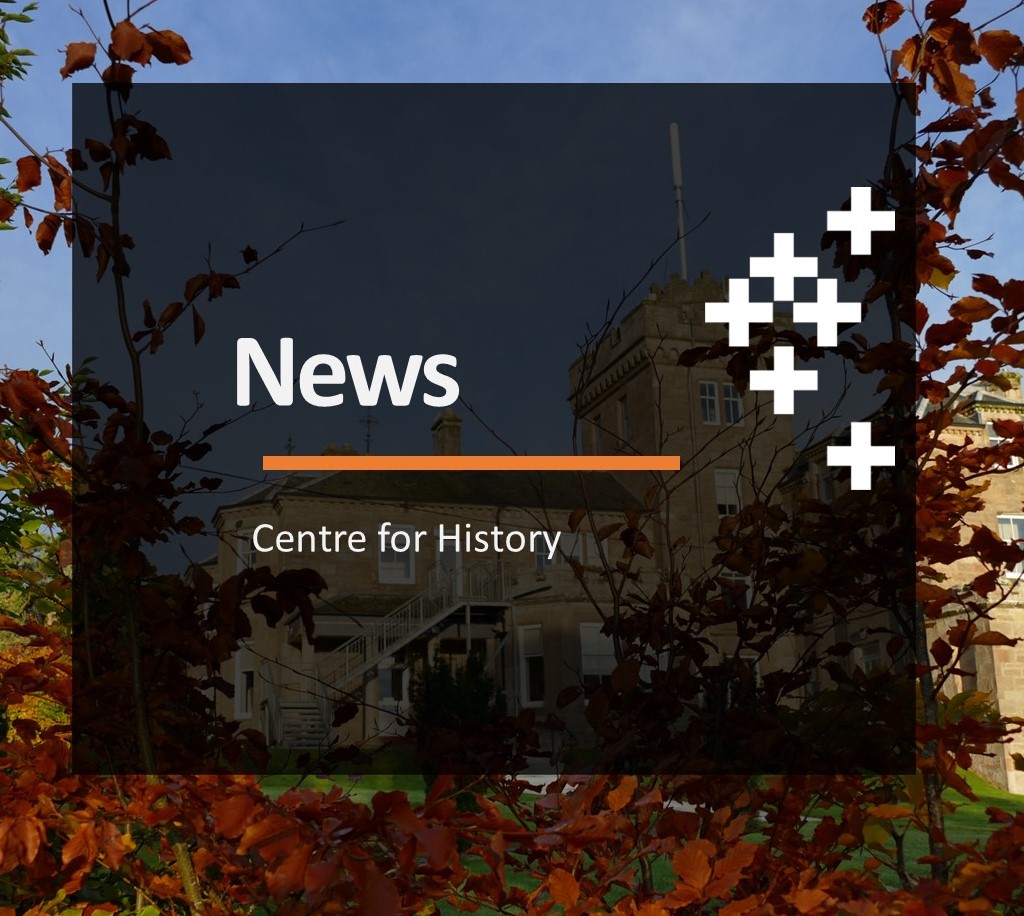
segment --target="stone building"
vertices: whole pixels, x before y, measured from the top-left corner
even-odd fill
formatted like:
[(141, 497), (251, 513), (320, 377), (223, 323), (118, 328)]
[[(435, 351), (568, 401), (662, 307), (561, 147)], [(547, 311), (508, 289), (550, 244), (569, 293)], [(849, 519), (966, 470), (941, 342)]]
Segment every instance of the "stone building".
[[(962, 391), (957, 402), (963, 405), (943, 435), (943, 441), (971, 449), (989, 449), (1002, 441), (992, 426), (997, 420), (1021, 421), (1024, 417), (1021, 378), (1010, 371), (998, 380), (977, 382)], [(1024, 651), (1021, 646), (981, 645), (968, 647), (957, 666), (965, 672), (947, 688), (947, 692), (978, 691), (1003, 716), (1024, 718)], [(1024, 471), (1020, 455), (999, 459), (984, 459), (986, 488), (982, 496), (984, 509), (964, 516), (963, 526), (984, 525), (1006, 542), (1024, 540)], [(992, 620), (978, 622), (979, 630), (995, 630), (1011, 638), (1024, 639), (1024, 600), (1020, 589), (1024, 563), (999, 580), (996, 590), (988, 596)], [(1008, 743), (989, 748), (989, 755), (975, 757), (976, 770), (999, 787), (1024, 794), (1024, 772), (1015, 768), (1012, 755), (1024, 753), (1024, 739), (1018, 736)], [(986, 570), (982, 562), (967, 558), (942, 570), (948, 577), (946, 585), (967, 585)], [(944, 635), (958, 620), (953, 610), (933, 635)], [(973, 708), (975, 717), (983, 714), (981, 705)]]

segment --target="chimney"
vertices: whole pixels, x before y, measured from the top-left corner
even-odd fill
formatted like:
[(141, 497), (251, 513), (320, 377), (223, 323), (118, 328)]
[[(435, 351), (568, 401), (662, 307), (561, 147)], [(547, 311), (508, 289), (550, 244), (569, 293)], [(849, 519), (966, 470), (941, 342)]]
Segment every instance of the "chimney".
[(448, 408), (436, 417), (431, 427), (435, 455), (461, 455), (461, 434), (462, 418), (456, 414), (452, 408)]

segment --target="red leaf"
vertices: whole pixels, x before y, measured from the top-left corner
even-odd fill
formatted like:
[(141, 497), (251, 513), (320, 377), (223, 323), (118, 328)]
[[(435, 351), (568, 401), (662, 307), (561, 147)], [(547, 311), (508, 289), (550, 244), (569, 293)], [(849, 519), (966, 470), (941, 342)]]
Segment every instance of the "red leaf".
[(276, 897), (282, 898), (303, 889), (305, 884), (305, 872), (311, 849), (310, 844), (303, 844), (289, 853), (277, 867), (267, 873), (266, 881), (268, 890)]
[(953, 656), (953, 649), (944, 639), (938, 638), (932, 644), (931, 649), (931, 653), (937, 664), (941, 666), (947, 665)]
[(229, 839), (233, 839), (241, 835), (250, 820), (255, 808), (252, 798), (245, 794), (236, 794), (222, 801), (214, 803), (211, 810), (215, 825), (220, 834)]
[(904, 12), (904, 7), (899, 3), (892, 0), (886, 0), (886, 2), (876, 2), (869, 7), (864, 14), (863, 18), (869, 31), (875, 34), (880, 34), (897, 22)]
[(390, 916), (402, 912), (400, 896), (397, 888), (394, 882), (380, 871), (375, 864), (371, 863), (367, 866), (365, 877), (360, 890), (358, 912), (368, 916)]
[(26, 156), (18, 159), (16, 164), (17, 168), (16, 188), (19, 193), (24, 193), (41, 184), (41, 170), (39, 161), (33, 156)]
[(87, 68), (93, 65), (96, 52), (96, 44), (92, 42), (72, 42), (67, 45), (65, 65), (60, 70), (61, 75), (64, 80), (73, 73)]

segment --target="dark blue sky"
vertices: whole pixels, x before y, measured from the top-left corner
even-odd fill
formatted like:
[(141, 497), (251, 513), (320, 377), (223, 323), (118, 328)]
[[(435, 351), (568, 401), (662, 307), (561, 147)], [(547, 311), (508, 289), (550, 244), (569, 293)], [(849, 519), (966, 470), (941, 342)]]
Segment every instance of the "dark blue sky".
[[(149, 86), (131, 97), (130, 110), (157, 125), (170, 144), (175, 159), (128, 170), (124, 224), (137, 242), (128, 294), (135, 309), (147, 297), (157, 311), (181, 295), (184, 278), (203, 271), (208, 250), (216, 270), (239, 270), (241, 248), (253, 244), (263, 255), (298, 228), (344, 218), (343, 226), (304, 237), (243, 281), (243, 289), (202, 307), (209, 331), (198, 349), (192, 346), (190, 322), (181, 323), (150, 368), (149, 403), (175, 429), (202, 393), (197, 428), (233, 413), (235, 339), (253, 335), (275, 350), (280, 336), (294, 336), (297, 361), (315, 353), (393, 354), (401, 365), (408, 353), (456, 354), (462, 395), (516, 449), (537, 453), (570, 451), (566, 371), (586, 333), (645, 272), (676, 234), (667, 124), (680, 123), (688, 226), (708, 217), (688, 240), (690, 274), (706, 268), (715, 276), (747, 276), (749, 256), (770, 254), (773, 232), (793, 231), (800, 255), (819, 255), (826, 210), (840, 205), (852, 186), (878, 176), (888, 140), (889, 92), (886, 86), (500, 85), (198, 86)], [(259, 455), (282, 451), (290, 435), (297, 452), (318, 452), (329, 442), (363, 444), (362, 410), (351, 399), (338, 408), (273, 407), (233, 427), (210, 462), (257, 472)], [(89, 267), (78, 264), (75, 277), (74, 358), (100, 352), (120, 361), (107, 299), (98, 299)], [(375, 408), (374, 452), (427, 452), (434, 407)], [(74, 135), (104, 136), (95, 120), (98, 87), (76, 87)], [(467, 417), (463, 446), (468, 453), (501, 450), (480, 424)], [(674, 252), (657, 266), (627, 307), (678, 267)], [(820, 257), (823, 276), (832, 257)]]

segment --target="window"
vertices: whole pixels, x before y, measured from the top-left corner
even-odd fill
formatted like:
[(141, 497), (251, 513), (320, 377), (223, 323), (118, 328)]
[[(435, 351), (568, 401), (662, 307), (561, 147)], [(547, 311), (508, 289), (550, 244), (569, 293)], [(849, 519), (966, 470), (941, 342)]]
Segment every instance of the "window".
[(751, 591), (752, 585), (750, 577), (746, 576), (734, 571), (724, 569), (718, 574), (722, 596), (729, 608), (734, 609), (749, 609), (751, 601)]
[(584, 561), (584, 534), (580, 532), (563, 533), (559, 543), (558, 552), (555, 556), (559, 562), (568, 564), (570, 560), (574, 560), (578, 563), (582, 565)]
[(723, 404), (723, 411), (725, 422), (730, 425), (742, 425), (743, 421), (743, 414), (742, 399), (734, 385), (730, 381), (723, 384), (722, 392)]
[(716, 469), (714, 473), (715, 477), (715, 490), (717, 511), (720, 518), (733, 516), (739, 513), (740, 508), (739, 485), (739, 470), (730, 470)]
[(534, 555), (536, 571), (541, 574), (545, 572), (547, 568), (551, 566), (557, 561), (558, 557), (557, 551), (553, 557), (549, 558), (549, 550), (546, 543), (541, 539), (535, 549)]
[[(999, 515), (997, 519), (999, 536), (1007, 543), (1024, 539), (1024, 515)], [(1007, 570), (1005, 574), (1009, 577), (1018, 578), (1024, 577), (1024, 560), (1013, 568)]]
[(882, 651), (880, 641), (876, 639), (859, 646), (857, 652), (857, 661), (862, 671), (868, 675), (880, 670), (882, 667)]
[(521, 685), (521, 700), (523, 706), (541, 706), (545, 698), (545, 680), (542, 625), (519, 626), (519, 642)]
[[(414, 562), (415, 552), (412, 548), (415, 536), (416, 527), (409, 525), (394, 525), (390, 530), (392, 536), (388, 539), (388, 547), (379, 550), (378, 565), (378, 574), (379, 582), (383, 584), (411, 584), (415, 582), (415, 567)], [(409, 538), (397, 537), (398, 544), (409, 544), (408, 549), (401, 551), (394, 549), (396, 541), (394, 535), (404, 531)]]
[[(996, 447), (1010, 440), (995, 434), (992, 424), (990, 422), (987, 427), (990, 447)], [(1011, 469), (1020, 467), (1022, 460), (1021, 456), (1017, 455), (1013, 455), (999, 462), (996, 466)]]
[(253, 528), (237, 529), (233, 534), (228, 535), (227, 540), (231, 550), (235, 557), (235, 572), (241, 572), (255, 565), (257, 554), (252, 542)]
[(253, 715), (255, 684), (255, 670), (251, 655), (248, 650), (243, 650), (235, 654), (234, 703), (234, 717), (239, 721), (249, 718)]
[(834, 490), (832, 473), (827, 465), (815, 464), (817, 498), (826, 503), (831, 503), (834, 497)]
[(604, 454), (605, 447), (604, 442), (604, 434), (601, 415), (597, 413), (592, 420), (593, 428), (593, 437), (595, 454)]
[(609, 634), (602, 632), (603, 623), (580, 623), (581, 663), (580, 671), (583, 684), (587, 686), (600, 684), (609, 679), (616, 666), (613, 639)]
[(618, 425), (620, 438), (624, 443), (628, 443), (632, 436), (627, 397), (623, 395), (618, 401)]
[(717, 383), (705, 381), (699, 382), (701, 413), (703, 423), (707, 425), (719, 425), (718, 387)]

